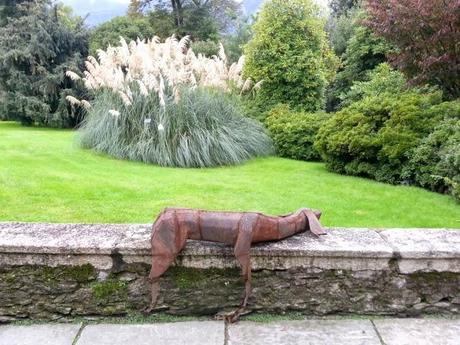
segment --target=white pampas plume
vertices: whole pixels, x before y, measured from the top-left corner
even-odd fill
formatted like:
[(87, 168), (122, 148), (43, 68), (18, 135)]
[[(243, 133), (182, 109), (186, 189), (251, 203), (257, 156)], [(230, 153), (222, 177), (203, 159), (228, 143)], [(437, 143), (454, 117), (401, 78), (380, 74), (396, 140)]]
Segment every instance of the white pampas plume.
[(261, 80), (255, 84), (252, 89), (255, 90), (259, 90), (261, 87), (263, 83), (263, 80)]
[(116, 110), (111, 109), (110, 111), (109, 109), (109, 114), (116, 118), (120, 116), (120, 112)]
[(118, 92), (123, 102), (126, 106), (130, 106), (132, 103), (128, 96), (122, 91), (120, 91)]
[(81, 79), (81, 77), (79, 75), (72, 71), (69, 70), (65, 72), (66, 76), (70, 78), (71, 80), (75, 81)]
[[(87, 89), (108, 89), (118, 93), (126, 105), (131, 105), (133, 99), (128, 87), (134, 82), (139, 85), (140, 94), (145, 96), (151, 91), (158, 93), (160, 105), (165, 106), (165, 100), (170, 99), (178, 100), (180, 96), (178, 91), (183, 87), (216, 87), (228, 92), (235, 86), (242, 92), (250, 90), (255, 81), (244, 80), (242, 75), (244, 56), (240, 58), (236, 64), (227, 65), (227, 58), (223, 47), (220, 43), (218, 55), (211, 58), (206, 57), (201, 54), (195, 55), (191, 48), (187, 48), (190, 40), (187, 36), (178, 41), (174, 35), (163, 42), (156, 36), (147, 41), (139, 39), (128, 43), (121, 37), (119, 47), (111, 47), (97, 52), (98, 59), (89, 56), (86, 62), (83, 81)], [(257, 89), (262, 84), (256, 83), (253, 88)], [(75, 78), (73, 74), (67, 73), (68, 77)]]
[(165, 107), (164, 92), (165, 87), (164, 82), (164, 80), (161, 74), (160, 76), (160, 81), (159, 90), (158, 92), (160, 100), (159, 102), (162, 107)]
[(241, 89), (241, 92), (244, 92), (250, 90), (253, 84), (252, 80), (249, 77), (244, 83)]
[(86, 109), (87, 109), (91, 108), (91, 104), (86, 100), (81, 100), (80, 102), (82, 106)]
[(219, 46), (218, 57), (223, 61), (226, 63), (227, 62), (227, 58), (225, 52), (225, 50), (222, 44), (222, 43), (219, 42)]
[(185, 52), (186, 49), (190, 41), (190, 39), (188, 35), (187, 35), (183, 37), (182, 37), (178, 44), (178, 47), (182, 50), (180, 51)]
[(79, 105), (80, 105), (81, 102), (76, 98), (72, 96), (68, 95), (67, 97), (66, 95), (66, 99), (72, 106)]
[(146, 96), (148, 96), (148, 91), (146, 86), (145, 85), (141, 80), (137, 80), (137, 81), (141, 95)]

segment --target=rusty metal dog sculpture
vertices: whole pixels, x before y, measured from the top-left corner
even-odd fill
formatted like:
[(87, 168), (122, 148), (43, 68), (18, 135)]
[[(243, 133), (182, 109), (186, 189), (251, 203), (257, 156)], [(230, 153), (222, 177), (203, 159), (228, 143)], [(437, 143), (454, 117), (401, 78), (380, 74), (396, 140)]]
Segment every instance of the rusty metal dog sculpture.
[(144, 313), (149, 313), (155, 308), (160, 290), (159, 279), (170, 266), (185, 245), (187, 239), (201, 240), (224, 243), (233, 246), (235, 256), (242, 268), (242, 273), (245, 285), (245, 294), (238, 309), (225, 317), (226, 321), (233, 322), (237, 320), (246, 307), (251, 290), (251, 274), (250, 251), (251, 243), (280, 240), (307, 230), (318, 236), (326, 233), (319, 222), (321, 212), (303, 208), (292, 214), (281, 216), (269, 216), (255, 212), (215, 212), (189, 209), (173, 208), (166, 208), (158, 217), (153, 225), (151, 241), (152, 264), (149, 278), (151, 285), (151, 303)]

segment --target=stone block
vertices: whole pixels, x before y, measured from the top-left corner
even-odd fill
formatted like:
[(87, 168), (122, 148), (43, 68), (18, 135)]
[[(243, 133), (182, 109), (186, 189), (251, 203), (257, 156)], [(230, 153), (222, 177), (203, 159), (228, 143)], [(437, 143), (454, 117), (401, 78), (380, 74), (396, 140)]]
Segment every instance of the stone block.
[(0, 326), (0, 345), (72, 345), (74, 340), (76, 337), (81, 326), (80, 324), (48, 324), (46, 325), (14, 326), (10, 325), (4, 326)]
[(333, 344), (350, 345), (380, 345), (379, 339), (370, 321), (368, 320), (306, 320), (304, 321), (290, 321), (263, 323), (244, 322), (229, 326), (228, 333), (228, 345), (309, 345), (329, 345)]
[(139, 325), (110, 325), (106, 324), (102, 325), (90, 325), (84, 328), (76, 345), (124, 345), (128, 344), (143, 345), (149, 345), (153, 344), (158, 345), (215, 345), (224, 344), (225, 328), (223, 322), (205, 322), (192, 321), (190, 322), (183, 322), (159, 324)]
[(437, 344), (442, 345), (458, 345), (460, 342), (460, 320), (436, 319), (385, 319), (381, 320), (374, 320), (375, 326), (385, 345), (431, 345)]

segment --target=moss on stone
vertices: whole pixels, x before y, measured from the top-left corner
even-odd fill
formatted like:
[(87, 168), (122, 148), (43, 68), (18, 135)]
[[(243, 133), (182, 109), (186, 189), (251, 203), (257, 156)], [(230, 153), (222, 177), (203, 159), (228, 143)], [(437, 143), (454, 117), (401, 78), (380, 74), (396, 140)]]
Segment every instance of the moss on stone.
[(171, 278), (173, 282), (178, 288), (183, 289), (197, 288), (201, 286), (209, 285), (213, 281), (213, 277), (219, 277), (221, 280), (223, 276), (227, 277), (231, 280), (236, 277), (240, 276), (239, 270), (235, 268), (227, 269), (215, 268), (203, 269), (184, 267), (173, 266), (169, 269), (167, 273)]
[(126, 298), (128, 293), (127, 283), (122, 281), (116, 280), (111, 278), (107, 280), (102, 282), (96, 282), (91, 285), (93, 296), (97, 299), (102, 300), (109, 299), (113, 297), (122, 298)]
[(88, 264), (76, 266), (42, 267), (38, 267), (34, 270), (34, 274), (40, 276), (42, 280), (46, 282), (51, 285), (57, 284), (59, 282), (63, 280), (72, 280), (81, 283), (87, 282), (95, 279), (96, 275), (95, 269), (92, 265)]
[(17, 274), (16, 276), (15, 272), (7, 272), (7, 273), (2, 275), (0, 279), (4, 281), (8, 284), (10, 285), (15, 283), (17, 279)]
[(95, 279), (96, 275), (95, 269), (92, 265), (88, 264), (84, 264), (79, 266), (65, 267), (62, 273), (64, 277), (69, 278), (78, 282), (87, 282), (91, 280)]

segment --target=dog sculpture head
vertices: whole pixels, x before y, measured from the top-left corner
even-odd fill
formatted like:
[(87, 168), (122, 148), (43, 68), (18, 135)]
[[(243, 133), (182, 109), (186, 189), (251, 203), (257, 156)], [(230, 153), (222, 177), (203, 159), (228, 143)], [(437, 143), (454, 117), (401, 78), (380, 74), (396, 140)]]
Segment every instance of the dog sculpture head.
[(318, 236), (321, 235), (325, 235), (326, 233), (325, 229), (320, 224), (319, 220), (322, 214), (322, 212), (318, 210), (313, 210), (309, 208), (302, 208), (302, 213), (305, 215), (306, 219), (307, 229), (305, 230), (309, 230), (314, 234)]

